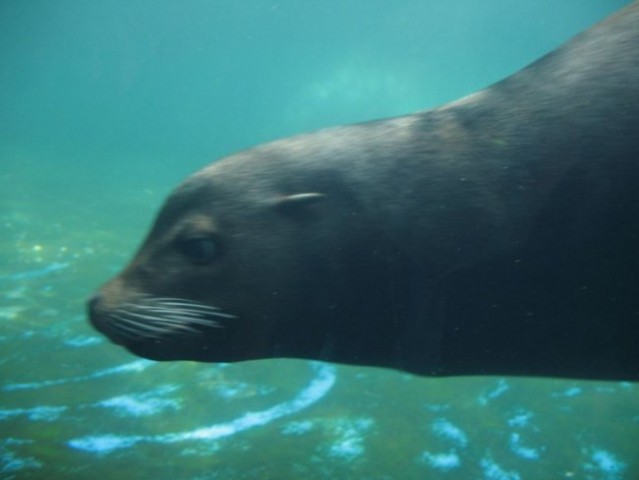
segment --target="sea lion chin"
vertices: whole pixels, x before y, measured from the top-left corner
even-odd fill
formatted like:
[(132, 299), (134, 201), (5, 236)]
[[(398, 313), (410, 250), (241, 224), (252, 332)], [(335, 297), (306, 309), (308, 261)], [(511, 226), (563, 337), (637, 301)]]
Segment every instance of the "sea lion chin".
[(639, 102), (639, 3), (634, 3), (525, 69), (483, 91), (439, 108), (398, 118), (327, 129), (258, 146), (218, 161), (189, 177), (167, 199), (145, 241), (129, 265), (89, 301), (89, 319), (96, 329), (137, 355), (158, 360), (226, 362), (275, 357), (303, 358), (393, 368), (424, 375), (517, 375), (639, 380)]

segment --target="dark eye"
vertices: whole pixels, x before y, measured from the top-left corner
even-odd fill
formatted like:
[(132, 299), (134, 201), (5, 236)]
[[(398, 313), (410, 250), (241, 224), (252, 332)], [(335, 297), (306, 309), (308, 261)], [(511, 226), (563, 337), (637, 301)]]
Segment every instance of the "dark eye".
[(218, 244), (215, 238), (208, 236), (198, 236), (181, 239), (177, 243), (178, 250), (192, 262), (196, 264), (202, 265), (210, 263), (216, 259), (219, 253)]

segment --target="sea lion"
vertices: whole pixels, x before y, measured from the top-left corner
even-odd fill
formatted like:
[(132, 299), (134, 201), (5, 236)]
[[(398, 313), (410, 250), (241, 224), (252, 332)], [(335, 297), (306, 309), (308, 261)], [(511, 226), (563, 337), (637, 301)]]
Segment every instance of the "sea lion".
[(153, 359), (222, 362), (278, 357), (304, 358), (393, 368), (424, 375), (496, 374), (639, 380), (639, 3), (634, 3), (521, 71), (487, 89), (440, 108), (396, 118), (322, 130), (258, 146), (218, 161), (189, 177), (168, 197), (143, 245), (123, 272), (105, 285), (89, 302), (89, 319), (97, 329), (135, 354)]

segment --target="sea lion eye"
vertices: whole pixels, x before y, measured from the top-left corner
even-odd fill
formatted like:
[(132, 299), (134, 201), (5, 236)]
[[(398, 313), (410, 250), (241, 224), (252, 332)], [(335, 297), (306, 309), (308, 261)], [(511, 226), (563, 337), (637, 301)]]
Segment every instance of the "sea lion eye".
[(177, 242), (177, 249), (191, 261), (196, 264), (202, 265), (210, 263), (217, 258), (219, 251), (216, 239), (210, 236), (193, 236), (195, 237), (183, 238)]

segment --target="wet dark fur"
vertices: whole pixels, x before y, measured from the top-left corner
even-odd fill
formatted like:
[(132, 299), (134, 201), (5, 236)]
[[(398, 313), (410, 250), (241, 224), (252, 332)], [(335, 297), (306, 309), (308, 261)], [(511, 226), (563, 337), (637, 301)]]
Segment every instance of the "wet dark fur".
[[(97, 328), (136, 354), (162, 360), (232, 361), (274, 357), (318, 358), (344, 363), (390, 367), (428, 375), (497, 374), (639, 379), (639, 72), (639, 4), (635, 3), (513, 76), (473, 96), (427, 112), (370, 123), (334, 128), (273, 142), (223, 159), (186, 180), (168, 199), (143, 245), (129, 266), (90, 301), (90, 319)], [(160, 298), (180, 299), (177, 311)]]

